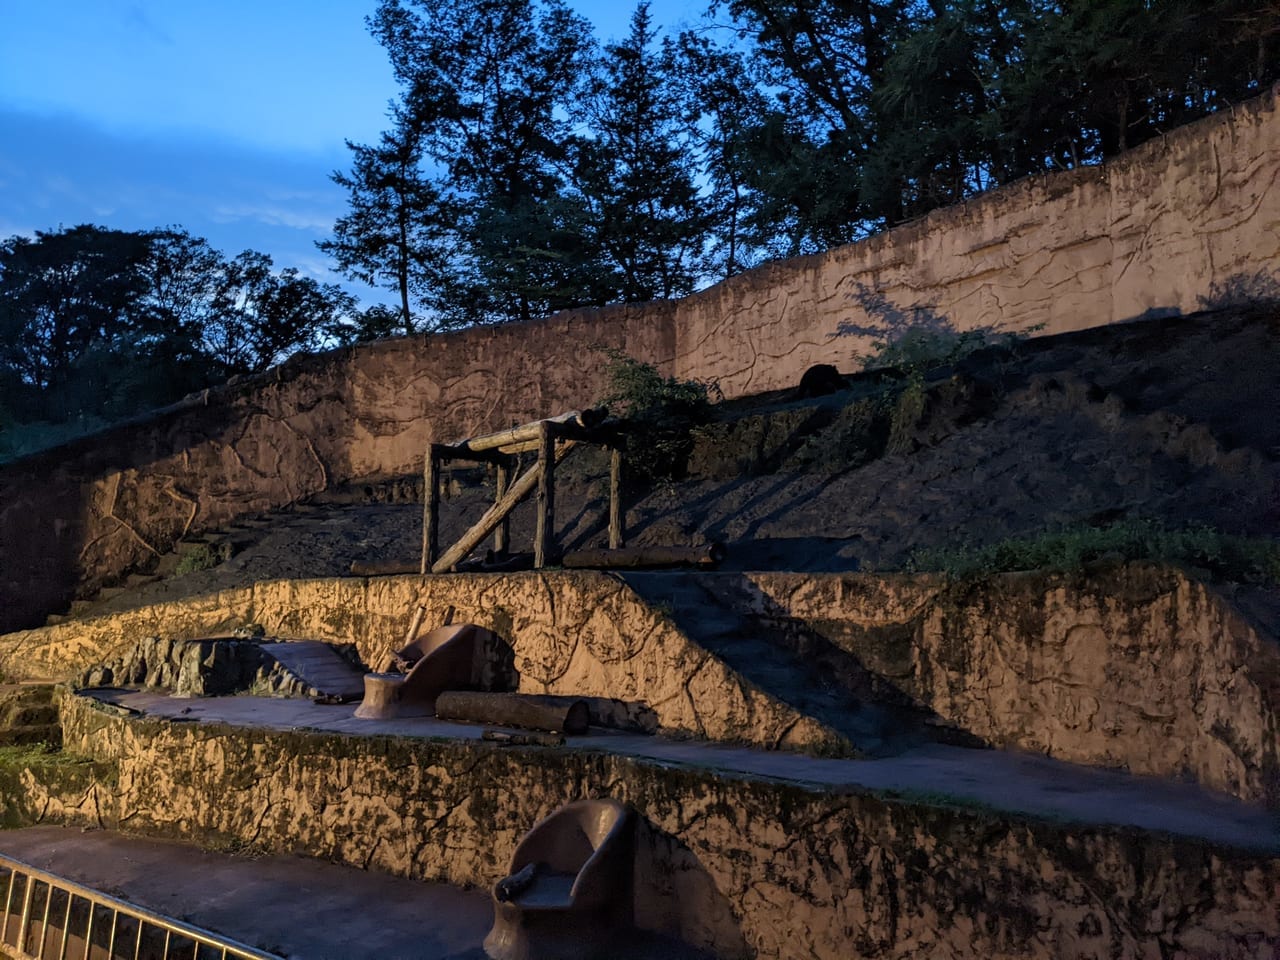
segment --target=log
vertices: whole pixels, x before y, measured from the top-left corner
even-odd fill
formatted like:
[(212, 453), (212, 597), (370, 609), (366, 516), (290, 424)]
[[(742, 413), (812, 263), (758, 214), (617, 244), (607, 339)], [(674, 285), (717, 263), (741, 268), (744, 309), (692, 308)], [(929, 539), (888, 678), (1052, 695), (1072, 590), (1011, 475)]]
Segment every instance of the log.
[(613, 567), (634, 568), (692, 566), (713, 568), (719, 565), (727, 555), (724, 545), (717, 541), (703, 546), (639, 546), (614, 549), (595, 548), (571, 551), (564, 554), (560, 563), (567, 568), (609, 568)]
[(436, 716), (441, 719), (454, 720), (577, 735), (587, 733), (589, 721), (589, 710), (585, 701), (576, 698), (533, 694), (448, 691), (440, 694), (436, 702)]
[(481, 452), (539, 439), (543, 423), (564, 424), (590, 429), (604, 422), (608, 413), (607, 408), (594, 408), (582, 411), (574, 411), (553, 417), (532, 422), (506, 430), (461, 441), (451, 445), (453, 449), (459, 452)]
[(534, 549), (534, 569), (541, 569), (547, 564), (549, 554), (554, 554), (555, 506), (555, 486), (554, 471), (556, 460), (556, 440), (552, 427), (545, 421), (539, 425), (540, 445), (538, 455), (538, 467), (539, 471)]
[(623, 466), (622, 451), (617, 445), (611, 449), (610, 466), (610, 496), (608, 529), (609, 549), (616, 550), (625, 546), (625, 514), (622, 502), (622, 474)]
[[(489, 535), (514, 507), (520, 503), (534, 488), (542, 472), (536, 464), (513, 482), (502, 499), (493, 505), (480, 520), (457, 542), (440, 556), (431, 567), (430, 573), (442, 573), (448, 571), (471, 552), (483, 539)], [(575, 447), (573, 441), (566, 441), (557, 448), (554, 458), (557, 463)]]
[(419, 573), (424, 576), (430, 569), (439, 551), (438, 545), (441, 462), (436, 443), (428, 444), (424, 465), (423, 539)]
[(361, 577), (413, 574), (418, 574), (420, 570), (420, 563), (416, 561), (368, 561), (356, 560), (351, 563), (350, 571), (353, 576), (363, 576)]
[[(508, 515), (499, 522), (494, 534), (494, 554), (503, 555), (509, 550), (510, 542), (510, 525)], [(495, 502), (500, 502), (505, 494), (510, 483), (512, 470), (512, 465), (506, 461), (496, 466), (495, 491)]]

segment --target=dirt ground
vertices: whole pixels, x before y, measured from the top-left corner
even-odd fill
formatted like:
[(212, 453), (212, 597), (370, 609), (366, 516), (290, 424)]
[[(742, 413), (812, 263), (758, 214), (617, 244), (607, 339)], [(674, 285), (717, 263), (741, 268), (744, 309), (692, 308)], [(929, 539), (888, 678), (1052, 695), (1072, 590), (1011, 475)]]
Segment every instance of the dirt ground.
[[(714, 423), (700, 430), (686, 479), (627, 498), (628, 541), (639, 544), (724, 542), (728, 549), (727, 569), (900, 570), (917, 549), (982, 544), (1072, 526), (1143, 518), (1176, 527), (1199, 522), (1229, 533), (1275, 538), (1280, 534), (1280, 305), (1129, 323), (992, 349), (928, 372), (923, 410), (897, 432), (890, 448), (869, 451), (862, 401), (880, 388), (881, 375), (847, 371), (850, 389), (814, 400), (797, 400), (784, 391), (721, 404)], [(420, 481), (403, 476), (369, 481), (214, 534), (208, 539), (229, 558), (211, 569), (166, 578), (76, 605), (73, 613), (86, 614), (262, 579), (346, 575), (353, 560), (417, 562), (421, 545)], [(564, 549), (605, 544), (607, 462), (590, 450), (566, 461), (557, 495), (558, 536)], [(472, 468), (448, 475), (449, 497), (441, 507), (442, 545), (457, 537), (493, 501), (491, 478)], [(513, 550), (531, 550), (534, 511), (528, 502), (513, 517)]]

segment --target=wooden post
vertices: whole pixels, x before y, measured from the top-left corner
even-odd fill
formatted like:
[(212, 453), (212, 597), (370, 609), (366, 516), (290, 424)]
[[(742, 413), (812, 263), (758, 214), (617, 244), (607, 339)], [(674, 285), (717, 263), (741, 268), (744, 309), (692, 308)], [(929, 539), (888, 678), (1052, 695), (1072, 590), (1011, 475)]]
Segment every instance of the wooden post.
[[(500, 557), (506, 554), (509, 548), (510, 540), (509, 515), (504, 517), (495, 530), (494, 539), (494, 551), (496, 556)], [(504, 496), (510, 483), (511, 467), (507, 462), (501, 462), (496, 465), (495, 503), (500, 502)]]
[(609, 523), (608, 532), (610, 549), (619, 549), (625, 545), (625, 517), (622, 502), (622, 450), (618, 445), (611, 446)]
[(429, 573), (439, 553), (440, 457), (435, 443), (429, 443), (424, 461), (424, 500), (422, 554), (420, 566), (420, 575)]
[[(485, 538), (492, 533), (500, 521), (517, 505), (535, 489), (541, 472), (539, 464), (535, 464), (511, 483), (502, 501), (493, 505), (480, 520), (452, 546), (443, 552), (432, 566), (431, 573), (445, 573), (463, 559)], [(556, 451), (554, 460), (560, 460), (575, 447), (574, 441), (564, 441)]]
[(534, 567), (539, 570), (546, 565), (550, 554), (554, 552), (554, 495), (555, 437), (553, 425), (546, 421), (539, 423), (540, 433), (539, 437), (538, 466), (539, 471), (536, 510), (536, 526), (534, 552)]

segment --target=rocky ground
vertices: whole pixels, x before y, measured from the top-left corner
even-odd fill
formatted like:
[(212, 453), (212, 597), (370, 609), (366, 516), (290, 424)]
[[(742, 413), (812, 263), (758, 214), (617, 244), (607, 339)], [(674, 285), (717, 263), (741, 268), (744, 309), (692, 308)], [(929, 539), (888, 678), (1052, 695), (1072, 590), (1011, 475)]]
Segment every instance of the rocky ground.
[[(1280, 537), (1280, 306), (1268, 306), (1145, 321), (990, 347), (957, 361), (920, 366), (915, 396), (909, 375), (846, 371), (849, 389), (813, 400), (779, 392), (719, 404), (712, 423), (698, 430), (685, 479), (630, 494), (627, 513), (630, 543), (644, 544), (724, 542), (730, 569), (901, 570), (920, 549), (982, 546), (1003, 539), (1143, 518), (1174, 528), (1195, 524), (1259, 538)], [(75, 604), (72, 614), (88, 614), (259, 579), (346, 575), (353, 560), (416, 561), (421, 541), (420, 481), (406, 477), (369, 481), (183, 545), (182, 552), (209, 551), (221, 561), (211, 568), (174, 576), (179, 556), (164, 559), (153, 574)], [(567, 548), (604, 544), (608, 462), (589, 450), (566, 461), (556, 502), (560, 541)], [(442, 545), (460, 534), (492, 501), (491, 479), (475, 468), (452, 473), (442, 511)], [(527, 503), (513, 517), (513, 550), (530, 549), (534, 516)]]

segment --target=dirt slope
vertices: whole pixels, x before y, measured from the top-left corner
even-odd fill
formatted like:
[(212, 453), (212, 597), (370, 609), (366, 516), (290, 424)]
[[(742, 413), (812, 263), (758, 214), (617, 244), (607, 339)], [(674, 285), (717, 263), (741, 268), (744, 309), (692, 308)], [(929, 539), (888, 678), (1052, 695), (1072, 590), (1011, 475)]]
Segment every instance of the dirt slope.
[[(1175, 526), (1196, 522), (1251, 536), (1280, 537), (1280, 306), (1264, 307), (1151, 320), (987, 350), (928, 373), (920, 415), (899, 419), (886, 450), (885, 419), (869, 424), (866, 399), (882, 389), (880, 375), (852, 375), (850, 390), (812, 401), (777, 393), (724, 404), (694, 446), (688, 479), (631, 499), (628, 519), (632, 543), (726, 542), (730, 569), (899, 569), (917, 548), (981, 544), (1064, 526), (1146, 517)], [(420, 546), (421, 515), (415, 478), (386, 478), (226, 531), (218, 538), (231, 558), (212, 569), (147, 584), (76, 606), (77, 614), (258, 579), (346, 574), (353, 559), (415, 560)], [(604, 542), (606, 462), (588, 453), (566, 470), (557, 502), (561, 541), (568, 548)], [(459, 535), (492, 499), (488, 478), (475, 470), (454, 473), (442, 512), (442, 544)], [(532, 542), (532, 509), (526, 504), (514, 517), (513, 542), (517, 550)]]

